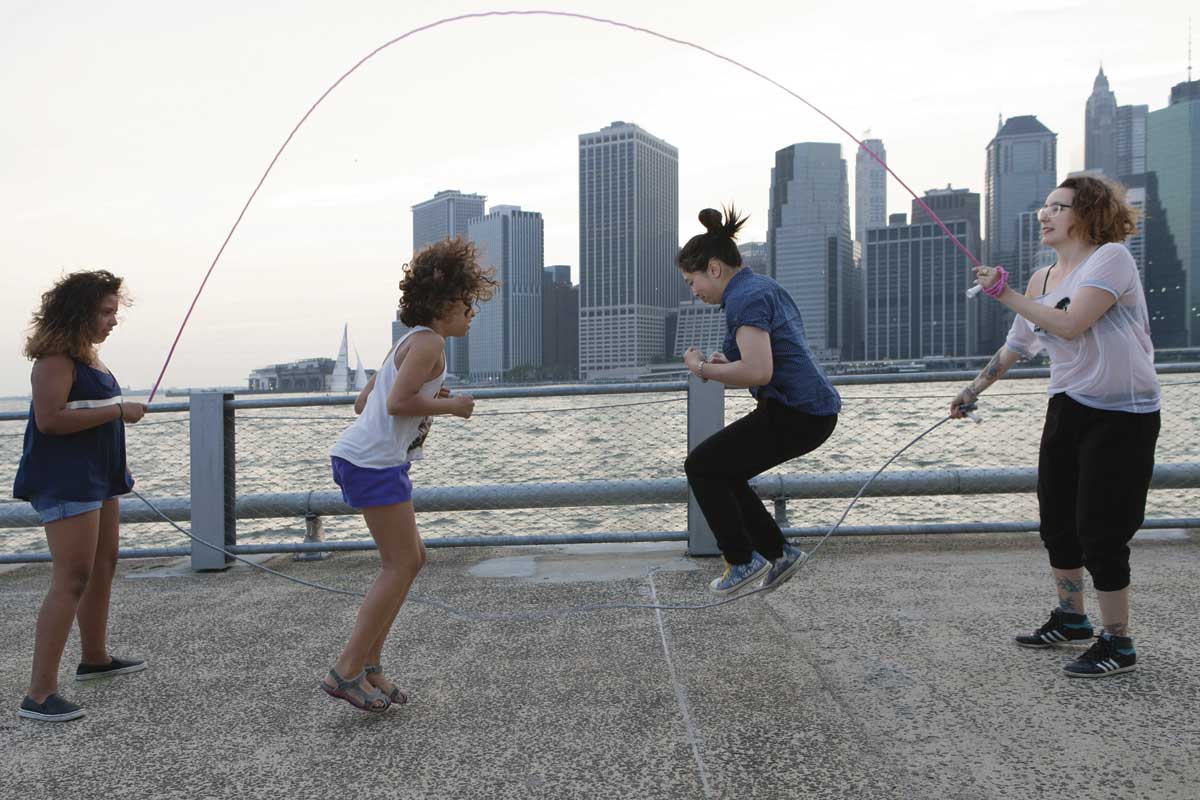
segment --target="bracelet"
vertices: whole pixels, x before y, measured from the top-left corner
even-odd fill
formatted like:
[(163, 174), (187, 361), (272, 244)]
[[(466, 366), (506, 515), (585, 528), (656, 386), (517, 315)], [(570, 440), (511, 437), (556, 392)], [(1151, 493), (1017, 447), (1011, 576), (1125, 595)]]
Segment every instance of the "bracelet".
[(118, 402), (119, 412), (119, 420), (124, 422), (124, 412), (123, 403)]
[(994, 299), (998, 299), (1003, 293), (1007, 287), (1008, 272), (1002, 266), (997, 266), (996, 270), (999, 276), (999, 280), (992, 286), (984, 289), (984, 292)]
[(702, 359), (698, 366), (697, 373), (698, 377), (700, 377), (702, 381), (707, 382), (707, 378), (704, 377), (703, 372), (703, 368), (707, 361)]

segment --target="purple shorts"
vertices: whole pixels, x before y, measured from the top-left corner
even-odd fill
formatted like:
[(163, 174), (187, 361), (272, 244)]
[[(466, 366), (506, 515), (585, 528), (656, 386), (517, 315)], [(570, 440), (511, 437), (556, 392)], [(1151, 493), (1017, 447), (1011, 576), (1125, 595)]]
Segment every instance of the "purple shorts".
[(357, 509), (409, 502), (412, 498), (412, 484), (408, 474), (410, 463), (388, 468), (368, 468), (358, 466), (334, 455), (331, 459), (334, 480), (341, 489), (344, 502)]

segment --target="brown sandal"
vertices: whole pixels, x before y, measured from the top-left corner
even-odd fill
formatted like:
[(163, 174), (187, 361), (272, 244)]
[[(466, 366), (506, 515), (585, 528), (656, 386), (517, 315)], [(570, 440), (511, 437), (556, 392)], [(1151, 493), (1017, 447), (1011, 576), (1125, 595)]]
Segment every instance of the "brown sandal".
[[(409, 699), (408, 694), (395, 685), (393, 681), (393, 687), (391, 691), (385, 694), (391, 704), (400, 705), (406, 704)], [(383, 671), (381, 665), (375, 664), (366, 664), (363, 672), (368, 675), (375, 674), (382, 675)]]
[(337, 685), (332, 687), (322, 680), (318, 684), (324, 692), (332, 697), (344, 700), (358, 709), (374, 713), (380, 713), (386, 711), (390, 706), (392, 702), (389, 697), (375, 688), (370, 691), (364, 690), (359, 684), (365, 677), (365, 671), (349, 679), (343, 678), (336, 670), (331, 668), (328, 675)]

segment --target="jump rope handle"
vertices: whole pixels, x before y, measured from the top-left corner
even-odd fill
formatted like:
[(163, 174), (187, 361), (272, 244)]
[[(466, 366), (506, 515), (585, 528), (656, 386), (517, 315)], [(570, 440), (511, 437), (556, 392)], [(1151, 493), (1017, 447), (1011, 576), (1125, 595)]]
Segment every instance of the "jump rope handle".
[(979, 294), (982, 290), (982, 288), (979, 284), (975, 284), (966, 290), (965, 295), (968, 299), (972, 298)]
[(977, 409), (977, 404), (975, 403), (968, 404), (959, 406), (959, 410), (965, 413), (966, 417), (978, 425), (982, 420), (975, 412)]

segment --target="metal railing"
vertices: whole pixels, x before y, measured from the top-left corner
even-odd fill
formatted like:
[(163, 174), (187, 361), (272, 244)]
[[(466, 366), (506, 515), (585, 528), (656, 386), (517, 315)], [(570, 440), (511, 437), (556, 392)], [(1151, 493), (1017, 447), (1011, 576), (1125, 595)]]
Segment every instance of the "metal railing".
[[(437, 486), (417, 485), (413, 502), (422, 516), (463, 512), (526, 512), (518, 520), (553, 509), (593, 509), (638, 506), (664, 509), (645, 518), (653, 524), (670, 515), (665, 511), (687, 505), (686, 529), (436, 536), (426, 539), (429, 546), (685, 540), (692, 555), (716, 554), (715, 542), (689, 493), (682, 472), (682, 454), (724, 425), (728, 414), (741, 414), (750, 407), (745, 393), (726, 395), (719, 385), (693, 379), (655, 383), (467, 389), (480, 401), (540, 401), (550, 398), (663, 395), (668, 399), (627, 403), (613, 401), (594, 406), (483, 411), (476, 416), (512, 417), (508, 431), (475, 460)], [(171, 520), (189, 523), (194, 536), (231, 552), (321, 552), (373, 548), (370, 540), (323, 541), (324, 521), (357, 514), (336, 490), (242, 491), (260, 484), (314, 485), (312, 466), (323, 459), (332, 436), (313, 430), (329, 423), (348, 424), (352, 416), (254, 417), (245, 412), (351, 406), (354, 396), (276, 397), (197, 393), (188, 402), (154, 404), (151, 419), (130, 428), (131, 459), (142, 439), (178, 474), (182, 452), (188, 453), (186, 495), (176, 473), (174, 495), (164, 490), (167, 478), (149, 473), (138, 487)], [(648, 406), (686, 400), (687, 415), (663, 414), (640, 428), (638, 447), (668, 451), (662, 463), (638, 466), (633, 477), (562, 481), (559, 474), (539, 481), (537, 472), (523, 469), (522, 480), (478, 481), (478, 473), (496, 449), (512, 451), (512, 465), (542, 460), (544, 449), (585, 452), (580, 433), (599, 426), (607, 430)], [(1036, 487), (1036, 443), (1026, 441), (1008, 466), (946, 466), (916, 469), (899, 467), (878, 477), (865, 498), (973, 497), (1027, 495)], [(849, 460), (860, 469), (827, 469), (802, 473), (775, 470), (753, 481), (758, 495), (772, 505), (782, 527), (792, 536), (823, 534), (827, 526), (788, 527), (788, 500), (841, 500), (856, 494), (878, 465), (865, 452)], [(1200, 454), (1187, 444), (1196, 440), (1190, 418), (1156, 468), (1152, 488), (1156, 492), (1200, 489)], [(1000, 520), (845, 525), (840, 535), (1036, 530), (1034, 521)], [(238, 545), (238, 521), (304, 519), (307, 541)], [(836, 385), (852, 387), (958, 382), (974, 377), (974, 370), (936, 373), (834, 377)], [(194, 569), (223, 569), (228, 557), (204, 547), (160, 547), (123, 550), (125, 558), (191, 554)], [(576, 424), (531, 456), (529, 443), (556, 435), (542, 425), (523, 432), (530, 419), (588, 412), (601, 421)], [(597, 456), (581, 455), (576, 468), (588, 476), (622, 461), (621, 439), (610, 436), (594, 442)], [(0, 503), (0, 528), (37, 528), (37, 514), (25, 503)], [(262, 473), (289, 460), (260, 449), (282, 446), (307, 455), (295, 478)], [(1190, 493), (1175, 513), (1148, 519), (1145, 527), (1200, 527), (1200, 520), (1190, 517)], [(158, 514), (134, 498), (122, 504), (122, 523), (136, 524), (160, 521)], [(874, 402), (916, 401), (912, 396), (847, 398), (847, 405), (860, 400), (856, 425), (867, 426)], [(1033, 392), (984, 397), (997, 410), (996, 419), (1021, 418), (1012, 398), (1038, 394)], [(186, 445), (176, 437), (145, 434), (154, 424), (188, 428)], [(1195, 382), (1170, 383), (1184, 400), (1175, 407), (1195, 406)], [(45, 560), (45, 552), (0, 553), (0, 563)], [(1200, 364), (1159, 365), (1159, 375), (1198, 373)], [(1048, 369), (1013, 370), (1004, 381), (1046, 378)], [(892, 439), (910, 424), (901, 414), (883, 425)], [(282, 429), (288, 420), (301, 422), (299, 440)], [(23, 422), (26, 412), (4, 412), (0, 422)], [(944, 392), (919, 399), (940, 399), (943, 412), (951, 395)], [(471, 435), (460, 425), (462, 441), (469, 445)], [(1027, 425), (1040, 429), (1040, 419), (1031, 418)], [(1023, 404), (1040, 412), (1039, 402)], [(808, 466), (803, 458), (792, 466)]]

